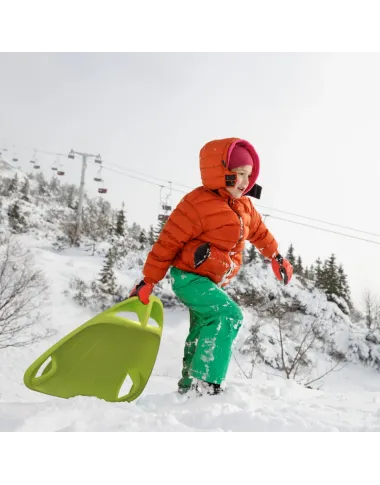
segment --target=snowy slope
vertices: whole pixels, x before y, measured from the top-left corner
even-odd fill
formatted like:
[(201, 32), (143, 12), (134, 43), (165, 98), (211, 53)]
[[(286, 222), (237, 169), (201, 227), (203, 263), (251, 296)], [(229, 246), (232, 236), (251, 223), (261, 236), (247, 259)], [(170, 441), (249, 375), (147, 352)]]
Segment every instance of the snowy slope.
[[(78, 306), (64, 294), (71, 279), (79, 274), (84, 279), (90, 280), (96, 278), (102, 263), (102, 258), (98, 256), (93, 257), (81, 249), (71, 249), (58, 254), (52, 249), (51, 242), (25, 235), (21, 237), (23, 243), (32, 249), (39, 267), (44, 270), (49, 281), (50, 318), (40, 324), (54, 328), (58, 333), (49, 340), (39, 344), (32, 348), (6, 349), (0, 352), (0, 431), (229, 431), (380, 431), (380, 374), (374, 369), (352, 361), (339, 371), (326, 377), (321, 390), (311, 390), (275, 375), (268, 367), (260, 366), (253, 372), (252, 379), (241, 378), (240, 368), (233, 358), (228, 374), (226, 395), (199, 398), (176, 395), (176, 383), (180, 375), (183, 342), (186, 336), (188, 321), (186, 310), (179, 308), (165, 310), (164, 332), (159, 354), (151, 379), (143, 393), (135, 402), (112, 404), (95, 398), (81, 397), (64, 400), (30, 391), (23, 384), (23, 375), (27, 367), (47, 348), (63, 336), (93, 316), (93, 311)], [(236, 351), (242, 344), (254, 316), (244, 310), (245, 320), (234, 353), (243, 369), (246, 357)], [(117, 275), (120, 283), (131, 288), (136, 273), (126, 273), (120, 270)]]

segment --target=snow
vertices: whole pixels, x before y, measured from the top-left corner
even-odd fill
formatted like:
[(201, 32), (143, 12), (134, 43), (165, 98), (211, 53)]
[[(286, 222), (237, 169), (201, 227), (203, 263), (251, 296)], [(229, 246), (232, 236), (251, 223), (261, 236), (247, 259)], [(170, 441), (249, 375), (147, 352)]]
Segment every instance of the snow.
[[(251, 378), (242, 377), (240, 367), (248, 370), (249, 356), (237, 352), (243, 344), (254, 315), (244, 308), (244, 323), (236, 343), (227, 378), (226, 393), (218, 396), (181, 396), (176, 393), (176, 384), (180, 376), (183, 344), (187, 334), (188, 314), (182, 307), (165, 309), (164, 330), (160, 350), (150, 381), (141, 396), (133, 403), (111, 403), (92, 397), (80, 396), (66, 400), (34, 392), (23, 386), (23, 375), (27, 367), (45, 350), (66, 334), (92, 317), (95, 311), (77, 305), (65, 293), (72, 278), (79, 275), (85, 280), (95, 279), (104, 259), (77, 248), (56, 253), (51, 247), (51, 242), (28, 235), (22, 235), (19, 240), (33, 252), (37, 265), (44, 271), (49, 282), (50, 318), (40, 324), (56, 330), (56, 334), (48, 340), (27, 348), (10, 348), (0, 351), (0, 431), (225, 431), (380, 431), (380, 376), (377, 370), (354, 360), (348, 362), (341, 369), (326, 376), (320, 389), (307, 389), (293, 380), (286, 380), (265, 364), (255, 367)], [(275, 284), (267, 271), (260, 266), (256, 274), (252, 273), (251, 277), (259, 286), (261, 278), (277, 292)], [(130, 274), (116, 269), (118, 281), (127, 287), (131, 287), (138, 272), (135, 268)], [(310, 303), (311, 312), (323, 304), (311, 296)], [(326, 308), (330, 318), (337, 318), (335, 306)], [(300, 293), (296, 283), (286, 291)]]
[[(293, 380), (286, 380), (279, 366), (279, 347), (276, 324), (270, 317), (258, 317), (255, 303), (242, 307), (244, 320), (235, 343), (226, 382), (226, 391), (223, 395), (197, 397), (191, 393), (182, 397), (176, 391), (181, 372), (183, 348), (189, 325), (187, 310), (176, 299), (167, 277), (156, 286), (155, 293), (165, 304), (163, 337), (153, 373), (143, 393), (133, 403), (111, 403), (92, 397), (79, 396), (66, 400), (31, 391), (23, 383), (23, 375), (31, 363), (53, 344), (96, 314), (100, 309), (79, 306), (73, 299), (70, 284), (76, 277), (88, 283), (97, 279), (110, 243), (100, 242), (94, 255), (83, 245), (79, 248), (68, 248), (59, 252), (52, 247), (60, 231), (57, 224), (61, 213), (71, 211), (53, 200), (39, 198), (39, 206), (23, 201), (21, 206), (28, 221), (28, 232), (18, 236), (18, 240), (33, 253), (36, 266), (43, 271), (49, 284), (47, 316), (38, 326), (56, 332), (49, 339), (29, 347), (0, 349), (0, 431), (217, 431), (380, 431), (380, 331), (369, 333), (363, 322), (353, 322), (332, 302), (328, 302), (324, 293), (295, 277), (287, 287), (279, 285), (268, 266), (260, 262), (245, 265), (228, 290), (255, 300), (271, 297), (282, 302), (295, 302), (304, 309), (297, 314), (301, 323), (307, 325), (318, 317), (320, 337), (309, 352), (310, 368)], [(124, 260), (114, 268), (118, 284), (128, 292), (139, 279), (147, 252), (130, 250)], [(292, 354), (300, 342), (297, 334), (299, 326), (295, 325), (283, 335), (285, 348)], [(335, 362), (334, 355), (345, 354), (347, 360), (339, 364), (335, 371), (318, 380), (308, 389), (302, 384), (325, 373)], [(7, 208), (14, 198), (3, 198), (0, 210), (0, 233), (6, 232)], [(3, 160), (0, 165), (3, 176), (12, 177), (16, 171), (21, 181), (26, 175)], [(252, 324), (258, 327), (255, 343), (250, 342)], [(254, 367), (252, 349), (255, 345), (258, 352)]]

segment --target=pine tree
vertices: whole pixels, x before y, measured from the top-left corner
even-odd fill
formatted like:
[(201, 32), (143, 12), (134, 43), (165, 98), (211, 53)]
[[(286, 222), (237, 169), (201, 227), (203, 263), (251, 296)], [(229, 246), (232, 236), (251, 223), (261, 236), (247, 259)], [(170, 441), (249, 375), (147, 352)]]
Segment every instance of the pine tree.
[(339, 296), (339, 284), (338, 269), (336, 263), (336, 258), (333, 253), (327, 261), (325, 276), (325, 289), (327, 294), (330, 295), (336, 294), (335, 295)]
[(294, 266), (294, 273), (300, 276), (303, 276), (304, 269), (303, 268), (302, 259), (299, 255)]
[(152, 246), (155, 242), (156, 241), (155, 236), (153, 225), (150, 225), (148, 235), (148, 244)]
[(102, 269), (101, 269), (99, 281), (100, 283), (99, 287), (102, 292), (110, 295), (114, 295), (116, 291), (116, 279), (113, 268), (114, 264), (114, 256), (111, 248), (107, 253)]
[(17, 173), (16, 173), (13, 178), (12, 178), (8, 187), (8, 195), (11, 194), (17, 193), (18, 191), (18, 177)]
[(144, 229), (142, 229), (142, 230), (139, 237), (139, 242), (141, 245), (141, 249), (145, 249), (148, 243), (148, 238)]
[(318, 287), (324, 291), (327, 292), (329, 286), (328, 285), (328, 272), (329, 274), (328, 265), (328, 260), (325, 260), (322, 265), (320, 270), (318, 283)]
[(341, 263), (338, 268), (338, 292), (339, 290), (338, 296), (342, 297), (347, 303), (350, 309), (354, 308), (353, 307), (351, 299), (351, 293), (350, 288), (348, 282), (347, 276), (344, 271), (343, 265)]
[(134, 222), (130, 228), (129, 229), (129, 233), (132, 238), (137, 242), (139, 239), (142, 229), (142, 227), (138, 224)]
[(8, 209), (8, 216), (9, 224), (10, 226), (12, 231), (16, 233), (20, 233), (23, 232), (26, 222), (24, 217), (21, 213), (20, 210), (19, 201), (15, 201)]
[(309, 278), (311, 281), (315, 281), (315, 269), (313, 264), (312, 264), (309, 270)]
[(82, 233), (90, 239), (91, 243), (86, 246), (92, 247), (92, 254), (94, 255), (99, 242), (107, 240), (110, 232), (110, 210), (109, 203), (99, 198), (88, 201), (87, 205), (83, 211), (82, 224)]
[(322, 262), (319, 256), (315, 263), (315, 278), (316, 286), (319, 288), (323, 288), (323, 277)]
[(59, 179), (58, 181), (57, 177), (52, 177), (50, 182), (48, 186), (49, 191), (55, 194), (59, 191), (60, 186)]
[(30, 202), (30, 186), (29, 179), (27, 178), (24, 183), (21, 189), (21, 193), (22, 195), (21, 199), (25, 201)]
[(258, 258), (257, 251), (254, 245), (252, 243), (248, 251), (248, 263), (252, 262), (256, 262)]
[(286, 259), (290, 262), (293, 267), (296, 265), (296, 259), (294, 251), (294, 248), (292, 244), (291, 243), (286, 254)]
[(303, 275), (306, 280), (310, 280), (310, 271), (308, 267), (306, 267), (303, 272)]
[(67, 187), (66, 206), (74, 210), (76, 209), (74, 201), (75, 193), (75, 186), (72, 184)]
[(37, 193), (39, 196), (43, 196), (48, 194), (48, 184), (42, 172), (39, 172), (36, 177), (37, 182), (38, 184), (37, 189)]
[(124, 237), (126, 232), (126, 220), (124, 210), (124, 204), (123, 202), (122, 209), (118, 212), (117, 217), (115, 230), (115, 234)]

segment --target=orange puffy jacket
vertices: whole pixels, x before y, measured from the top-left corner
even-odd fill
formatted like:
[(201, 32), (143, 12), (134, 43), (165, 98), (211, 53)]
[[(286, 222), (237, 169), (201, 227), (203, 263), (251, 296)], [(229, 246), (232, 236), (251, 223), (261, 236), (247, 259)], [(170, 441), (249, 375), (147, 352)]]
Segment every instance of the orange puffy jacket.
[(245, 240), (249, 240), (264, 256), (270, 258), (278, 253), (278, 244), (265, 225), (248, 197), (233, 198), (225, 187), (234, 184), (234, 174), (227, 169), (229, 156), (234, 145), (238, 143), (246, 147), (251, 152), (254, 162), (250, 183), (245, 193), (253, 187), (259, 173), (259, 159), (253, 147), (247, 141), (236, 138), (230, 138), (208, 142), (200, 151), (200, 167), (203, 186), (196, 188), (181, 200), (170, 216), (148, 256), (143, 269), (144, 278), (146, 282), (155, 284), (163, 278), (171, 265), (185, 271), (205, 276), (221, 286), (225, 286), (239, 271), (242, 261), (242, 255)]

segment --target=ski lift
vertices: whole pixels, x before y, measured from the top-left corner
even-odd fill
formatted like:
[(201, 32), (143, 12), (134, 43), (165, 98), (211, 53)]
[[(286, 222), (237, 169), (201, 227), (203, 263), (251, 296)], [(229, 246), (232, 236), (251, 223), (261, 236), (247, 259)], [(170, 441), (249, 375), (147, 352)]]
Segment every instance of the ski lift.
[(170, 201), (171, 197), (172, 190), (171, 186), (171, 182), (169, 182), (170, 186), (169, 188), (169, 192), (165, 194), (163, 193), (163, 189), (167, 189), (167, 187), (161, 186), (160, 193), (160, 212), (158, 216), (158, 221), (162, 222), (166, 222), (169, 218), (170, 213), (172, 209), (172, 205)]
[(103, 182), (103, 180), (101, 176), (102, 166), (98, 171), (96, 176), (94, 177), (94, 181), (99, 182)]
[(32, 157), (30, 161), (31, 164), (35, 164), (37, 160), (36, 161), (36, 156), (37, 152), (35, 149)]
[(33, 168), (36, 169), (40, 169), (40, 165), (36, 164), (35, 164)]
[(13, 154), (12, 161), (14, 162), (18, 162), (19, 160), (16, 154), (15, 146), (13, 144)]
[(58, 165), (60, 165), (59, 160), (59, 156), (57, 156), (57, 157), (51, 168), (54, 171), (58, 171)]
[(102, 164), (102, 160), (100, 155), (98, 154), (95, 158), (94, 162), (98, 164)]
[(72, 148), (68, 155), (68, 158), (73, 159), (75, 158), (75, 154), (73, 150)]
[[(53, 170), (55, 169), (57, 171), (57, 175), (60, 176), (64, 176), (65, 174), (65, 170), (63, 169), (63, 165), (59, 160), (59, 155), (57, 155), (57, 158), (55, 163), (54, 166)], [(59, 165), (59, 168), (56, 166)], [(74, 157), (69, 157), (72, 158)]]
[(108, 191), (108, 189), (104, 187), (104, 180), (100, 180), (103, 182), (103, 186), (99, 188), (98, 189), (98, 193), (102, 194), (106, 194)]

